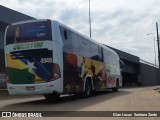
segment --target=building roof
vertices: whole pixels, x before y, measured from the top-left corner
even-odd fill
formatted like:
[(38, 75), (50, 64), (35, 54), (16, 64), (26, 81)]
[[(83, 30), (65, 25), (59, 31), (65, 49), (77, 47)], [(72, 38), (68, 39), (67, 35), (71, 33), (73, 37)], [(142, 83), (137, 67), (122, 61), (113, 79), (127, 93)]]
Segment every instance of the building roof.
[(139, 57), (136, 56), (125, 52), (117, 49), (115, 48), (111, 48), (113, 47), (107, 46), (109, 47), (114, 50), (115, 50), (118, 55), (119, 55), (120, 59), (132, 62), (134, 63), (138, 63), (139, 65), (140, 61)]
[(34, 18), (24, 14), (11, 9), (5, 7), (1, 5), (0, 6), (0, 24), (8, 24), (21, 21), (25, 20), (36, 19)]

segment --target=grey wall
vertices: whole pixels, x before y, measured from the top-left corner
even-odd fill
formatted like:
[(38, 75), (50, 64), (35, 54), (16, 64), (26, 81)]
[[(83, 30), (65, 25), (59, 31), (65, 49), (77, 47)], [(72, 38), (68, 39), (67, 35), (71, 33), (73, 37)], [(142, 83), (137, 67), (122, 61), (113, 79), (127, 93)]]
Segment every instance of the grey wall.
[(4, 41), (3, 42), (4, 35), (4, 29), (0, 27), (0, 48), (5, 48), (3, 47)]
[(4, 48), (4, 35), (5, 29), (7, 25), (7, 24), (0, 22), (0, 48)]
[(135, 63), (134, 63), (127, 61), (123, 60), (124, 64), (125, 64), (125, 68), (121, 70), (124, 72), (131, 73), (134, 73), (132, 74), (136, 73), (136, 67)]
[(0, 73), (4, 73), (5, 69), (5, 65), (4, 54), (4, 48), (3, 50), (4, 46), (4, 35), (5, 29), (7, 25), (8, 24), (6, 24), (2, 22), (0, 22)]
[(13, 10), (0, 5), (0, 21), (2, 21), (2, 22), (10, 24), (16, 22), (26, 20), (34, 19), (34, 18), (27, 15), (21, 13)]
[(143, 63), (140, 64), (141, 67), (140, 70), (141, 68), (140, 73), (140, 81), (142, 84), (142, 86), (147, 86), (158, 85), (158, 76), (157, 72), (158, 74), (158, 69), (156, 68)]
[(158, 69), (156, 69), (156, 73), (158, 77), (157, 76), (158, 84), (159, 86), (160, 84), (160, 70)]

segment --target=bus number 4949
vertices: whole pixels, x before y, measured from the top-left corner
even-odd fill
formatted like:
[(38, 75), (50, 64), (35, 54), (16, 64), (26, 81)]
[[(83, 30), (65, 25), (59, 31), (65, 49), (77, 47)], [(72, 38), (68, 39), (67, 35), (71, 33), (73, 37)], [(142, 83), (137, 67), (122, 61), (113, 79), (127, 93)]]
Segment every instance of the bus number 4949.
[(52, 58), (41, 58), (40, 62), (43, 63), (52, 63)]

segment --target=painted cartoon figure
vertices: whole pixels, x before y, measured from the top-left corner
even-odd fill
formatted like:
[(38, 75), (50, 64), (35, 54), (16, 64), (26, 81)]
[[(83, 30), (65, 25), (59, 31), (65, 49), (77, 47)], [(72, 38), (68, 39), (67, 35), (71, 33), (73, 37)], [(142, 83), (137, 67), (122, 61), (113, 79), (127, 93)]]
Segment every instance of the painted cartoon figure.
[(108, 75), (107, 77), (106, 67), (104, 63), (103, 65), (100, 66), (100, 70), (98, 74), (98, 79), (104, 83), (106, 86), (107, 82), (107, 79)]
[(79, 77), (84, 78), (85, 74), (85, 58), (83, 58), (83, 60), (80, 64), (78, 72), (79, 72)]
[(96, 76), (96, 68), (93, 62), (91, 62), (91, 69), (93, 76)]
[(74, 91), (76, 84), (77, 81), (76, 81), (78, 77), (78, 72), (77, 61), (78, 63), (77, 58), (78, 57), (74, 54), (70, 53), (66, 53), (65, 57), (64, 58), (66, 62), (65, 61), (65, 65), (64, 69), (65, 68), (64, 72), (65, 80), (64, 84), (65, 88), (66, 91), (64, 92), (70, 92)]

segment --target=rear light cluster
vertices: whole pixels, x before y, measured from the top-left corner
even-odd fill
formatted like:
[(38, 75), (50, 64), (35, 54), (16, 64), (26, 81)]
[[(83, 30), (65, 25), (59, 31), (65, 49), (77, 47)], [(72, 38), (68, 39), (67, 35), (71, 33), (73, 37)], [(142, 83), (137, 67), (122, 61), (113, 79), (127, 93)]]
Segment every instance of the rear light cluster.
[(8, 69), (7, 67), (6, 69), (6, 81), (7, 83), (11, 83), (11, 80), (9, 76)]
[(48, 81), (52, 81), (56, 80), (61, 77), (60, 68), (58, 64), (54, 63), (53, 64), (53, 69), (50, 80)]
[(11, 81), (9, 77), (10, 76), (6, 76), (6, 81), (7, 83), (11, 83)]

